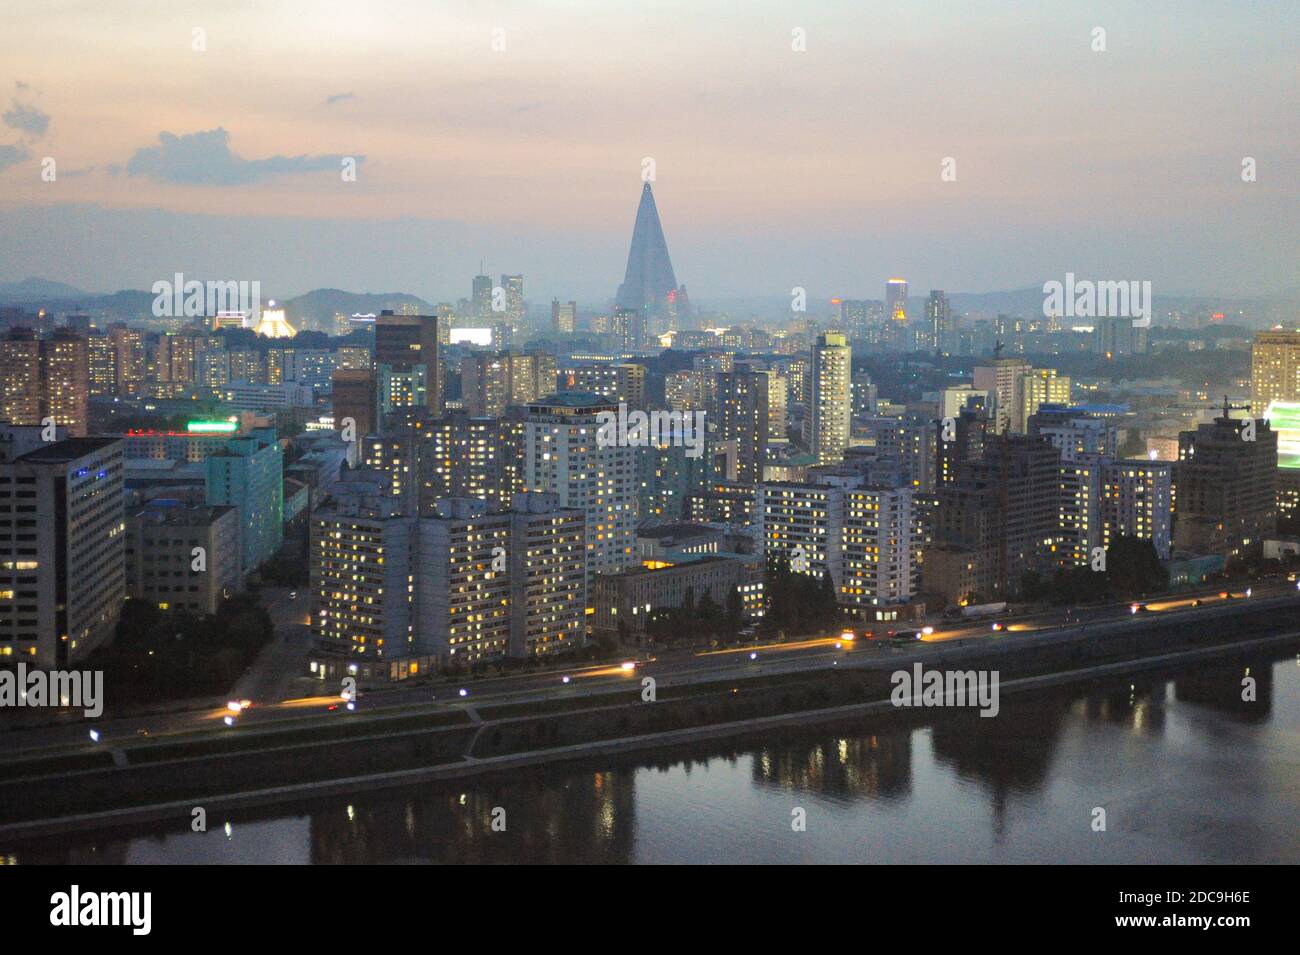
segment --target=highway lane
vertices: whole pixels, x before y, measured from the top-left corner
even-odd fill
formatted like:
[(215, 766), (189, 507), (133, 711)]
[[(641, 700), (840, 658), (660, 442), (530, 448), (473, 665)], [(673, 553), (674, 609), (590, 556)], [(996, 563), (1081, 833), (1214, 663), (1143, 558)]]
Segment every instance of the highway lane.
[[(639, 688), (642, 677), (653, 676), (660, 687), (686, 682), (835, 666), (848, 655), (872, 654), (887, 659), (903, 651), (860, 637), (850, 643), (835, 633), (782, 643), (697, 651), (665, 650), (646, 660), (594, 665), (445, 683), (406, 686), (361, 693), (352, 712), (334, 691), (269, 703), (257, 703), (238, 713), (223, 707), (113, 720), (83, 721), (0, 733), (0, 758), (48, 752), (86, 750), (94, 745), (128, 747), (162, 738), (183, 739), (188, 733), (237, 732), (247, 727), (289, 727), (304, 720), (365, 718), (367, 714), (397, 715), (426, 712), (432, 707), (463, 708), (514, 702), (582, 697), (620, 686)], [(996, 639), (1005, 635), (1120, 620), (1135, 613), (1129, 603), (1116, 603), (1095, 607), (1043, 611), (1022, 615), (1000, 615), (992, 620), (952, 621), (937, 618), (897, 627), (933, 626), (935, 632), (922, 637), (922, 644), (941, 644), (960, 639)], [(282, 686), (287, 675), (275, 668), (306, 653), (302, 633), (281, 633), (280, 627), (304, 630), (305, 605), (288, 599), (287, 590), (273, 599), (272, 611), (277, 623), (277, 640), (260, 659), (243, 686)], [(1150, 602), (1144, 615), (1188, 611), (1223, 603), (1222, 589), (1211, 589)], [(1296, 583), (1274, 579), (1252, 583), (1251, 595), (1264, 597), (1296, 592)], [(1248, 599), (1246, 586), (1232, 587), (1233, 599)], [(91, 725), (101, 736), (98, 744), (89, 743)], [(1003, 627), (994, 631), (993, 620)]]

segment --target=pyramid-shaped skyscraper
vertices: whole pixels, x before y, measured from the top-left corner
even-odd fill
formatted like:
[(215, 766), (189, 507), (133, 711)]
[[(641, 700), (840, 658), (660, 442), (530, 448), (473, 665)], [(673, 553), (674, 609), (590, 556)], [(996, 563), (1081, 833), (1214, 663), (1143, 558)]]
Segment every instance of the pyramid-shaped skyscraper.
[(650, 183), (644, 183), (636, 217), (624, 280), (617, 293), (616, 304), (619, 308), (636, 310), (645, 317), (647, 330), (675, 329), (678, 316), (685, 314), (688, 304), (684, 287), (678, 287)]

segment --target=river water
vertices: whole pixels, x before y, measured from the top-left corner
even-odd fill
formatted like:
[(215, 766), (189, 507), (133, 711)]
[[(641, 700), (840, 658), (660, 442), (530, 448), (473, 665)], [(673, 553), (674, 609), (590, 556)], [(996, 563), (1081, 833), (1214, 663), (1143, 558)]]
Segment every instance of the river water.
[[(209, 819), (207, 832), (190, 832), (190, 819), (121, 832), (76, 835), (0, 846), (0, 861), (140, 863), (602, 862), (606, 863), (799, 862), (834, 863), (984, 862), (1159, 863), (1300, 863), (1300, 656), (1273, 654), (1121, 681), (1004, 697), (996, 718), (949, 710), (808, 729), (613, 760), (518, 771), (509, 777), (372, 792)], [(1254, 685), (1254, 701), (1242, 701), (1245, 678)]]

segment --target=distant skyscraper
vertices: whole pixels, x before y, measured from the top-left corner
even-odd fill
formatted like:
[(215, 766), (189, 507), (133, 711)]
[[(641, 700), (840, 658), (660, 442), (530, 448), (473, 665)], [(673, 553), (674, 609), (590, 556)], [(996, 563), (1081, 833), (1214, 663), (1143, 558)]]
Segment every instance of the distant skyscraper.
[(646, 313), (637, 309), (616, 307), (612, 320), (612, 333), (618, 338), (620, 347), (624, 351), (634, 351), (643, 347), (647, 340)]
[(116, 392), (119, 396), (138, 395), (143, 389), (146, 376), (146, 353), (144, 331), (131, 328), (124, 323), (117, 323), (109, 327), (109, 335), (115, 355), (116, 383)]
[(513, 327), (517, 327), (523, 321), (525, 312), (524, 297), (524, 275), (501, 275), (501, 286), (504, 292), (505, 321)]
[(808, 409), (810, 448), (818, 464), (839, 464), (849, 441), (851, 425), (851, 380), (852, 352), (844, 335), (828, 333), (820, 336), (812, 350), (811, 386)]
[(557, 300), (552, 301), (552, 329), (555, 333), (564, 334), (574, 333), (576, 324), (576, 302), (561, 303)]
[(492, 307), (492, 296), (493, 288), (490, 276), (484, 275), (478, 275), (473, 278), (471, 303), (473, 319), (477, 322), (488, 323), (493, 319)]
[(952, 331), (956, 330), (952, 326), (950, 305), (943, 290), (931, 290), (926, 306), (926, 327), (927, 347), (934, 350), (948, 350)]
[(618, 289), (616, 306), (635, 311), (644, 317), (648, 330), (657, 333), (676, 327), (676, 319), (686, 311), (685, 288), (678, 288), (650, 183), (646, 182), (643, 187), (634, 227), (624, 280)]
[(905, 279), (891, 279), (887, 281), (886, 292), (886, 315), (889, 320), (902, 323), (907, 321), (906, 309), (908, 290), (908, 285)]
[(1003, 434), (1019, 426), (1025, 417), (1022, 413), (1023, 387), (1020, 380), (1032, 372), (1032, 366), (1025, 359), (1013, 358), (1005, 359), (997, 358), (990, 364), (975, 366), (973, 382), (976, 389), (990, 393), (992, 404), (990, 415), (992, 430), (995, 434)]
[(375, 364), (381, 380), (405, 375), (423, 368), (424, 404), (438, 411), (442, 406), (443, 383), (440, 378), (440, 367), (438, 359), (438, 320), (435, 316), (413, 315), (393, 315), (391, 311), (383, 311), (375, 324)]

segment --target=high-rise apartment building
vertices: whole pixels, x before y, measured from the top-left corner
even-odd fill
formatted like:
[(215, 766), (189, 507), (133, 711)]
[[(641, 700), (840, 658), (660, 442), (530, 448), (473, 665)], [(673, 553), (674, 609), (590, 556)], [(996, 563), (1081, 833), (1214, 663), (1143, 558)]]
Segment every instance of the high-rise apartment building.
[(1056, 563), (1055, 547), (1060, 509), (1060, 451), (1043, 437), (1022, 435), (986, 436), (981, 457), (959, 467), (956, 481), (938, 488), (938, 505), (934, 514), (934, 539), (937, 545), (925, 553), (926, 588), (942, 590), (945, 576), (949, 582), (963, 576), (950, 567), (948, 557), (972, 565), (976, 591), (990, 600), (1019, 592), (1026, 572), (1048, 573)]
[(925, 333), (927, 347), (937, 351), (951, 353), (956, 350), (957, 344), (955, 337), (956, 327), (948, 298), (943, 290), (931, 290), (926, 303), (926, 314)]
[(166, 333), (160, 337), (156, 358), (158, 378), (163, 382), (185, 385), (193, 385), (196, 379), (196, 337), (190, 334)]
[(1256, 415), (1265, 416), (1273, 402), (1300, 402), (1300, 331), (1273, 330), (1256, 332), (1252, 349), (1251, 390), (1251, 409)]
[(851, 429), (851, 385), (852, 353), (844, 334), (827, 333), (819, 336), (812, 350), (808, 412), (808, 432), (811, 452), (819, 464), (835, 464), (840, 462), (848, 445)]
[(374, 372), (368, 369), (340, 368), (332, 375), (332, 408), (336, 429), (342, 430), (345, 421), (350, 419), (355, 426), (354, 436), (358, 439), (377, 430), (377, 382)]
[(611, 330), (623, 352), (637, 351), (646, 345), (648, 333), (645, 314), (639, 310), (616, 307), (611, 320)]
[(636, 447), (628, 446), (625, 435), (617, 435), (607, 443), (597, 442), (602, 413), (618, 415), (618, 405), (597, 394), (578, 392), (560, 392), (528, 405), (524, 425), (524, 485), (526, 490), (557, 493), (561, 507), (582, 509), (586, 517), (587, 574), (623, 569), (635, 561), (635, 536), (638, 513)]
[(911, 490), (872, 485), (850, 469), (826, 468), (811, 482), (768, 482), (758, 486), (755, 507), (757, 537), (763, 558), (788, 565), (793, 572), (831, 578), (839, 605), (861, 617), (874, 618), (874, 609), (908, 602), (916, 595), (919, 578), (919, 529)]
[(492, 308), (493, 286), (490, 276), (480, 274), (474, 277), (472, 284), (471, 303), (472, 316), (475, 322), (484, 325), (491, 323), (494, 317)]
[(993, 433), (1000, 435), (1018, 429), (1027, 416), (1023, 414), (1024, 389), (1021, 380), (1032, 372), (1032, 368), (1026, 360), (1018, 358), (996, 358), (991, 364), (977, 365), (974, 370), (973, 381), (975, 389), (989, 393), (991, 401), (990, 422)]
[(38, 339), (33, 331), (21, 328), (10, 331), (0, 342), (0, 421), (16, 425), (40, 425), (50, 418), (74, 437), (86, 435), (90, 388), (87, 343), (85, 337), (64, 329), (57, 329), (46, 338)]
[(646, 409), (646, 365), (631, 363), (586, 363), (565, 368), (560, 374), (560, 386), (562, 390), (588, 392), (601, 395), (616, 403), (626, 404), (629, 409)]
[(1108, 547), (1119, 536), (1150, 540), (1158, 557), (1163, 560), (1170, 558), (1172, 545), (1171, 520), (1173, 463), (1139, 459), (1107, 461), (1103, 467), (1100, 515), (1102, 530), (1101, 546)]
[(89, 390), (90, 397), (112, 396), (116, 394), (116, 360), (113, 342), (106, 333), (94, 329), (87, 338)]
[(735, 446), (734, 472), (726, 475), (725, 479), (750, 484), (762, 482), (767, 461), (770, 435), (770, 412), (769, 377), (767, 372), (742, 369), (727, 373), (719, 373), (714, 376), (712, 401), (706, 406), (705, 425), (716, 444), (731, 443)]
[(472, 417), (500, 417), (508, 406), (526, 404), (555, 391), (557, 368), (555, 357), (544, 351), (530, 351), (523, 353), (506, 351), (495, 354), (482, 353), (466, 356), (461, 363), (462, 400), (465, 408)]
[(518, 327), (523, 321), (525, 313), (524, 290), (524, 276), (519, 274), (513, 275), (501, 274), (501, 285), (504, 295), (504, 320), (513, 328)]
[(109, 327), (108, 334), (112, 346), (114, 361), (116, 394), (123, 397), (142, 393), (146, 380), (146, 352), (144, 331), (130, 327), (123, 323), (115, 323)]
[(416, 672), (415, 667), (453, 667), (509, 657), (539, 656), (582, 646), (585, 635), (586, 571), (584, 516), (580, 510), (561, 508), (555, 494), (517, 494), (509, 509), (498, 510), (477, 499), (452, 498), (436, 501), (428, 516), (416, 517), (388, 493), (385, 479), (363, 470), (354, 480), (338, 485), (329, 503), (314, 514), (312, 540), (313, 630), (322, 648), (350, 659), (392, 678)]
[(1176, 498), (1175, 549), (1189, 554), (1220, 554), (1233, 558), (1258, 548), (1264, 537), (1276, 530), (1278, 436), (1264, 419), (1254, 419), (1253, 435), (1245, 420), (1230, 418), (1226, 412), (1211, 423), (1200, 424), (1195, 431), (1179, 432), (1179, 456), (1173, 472)]
[(1068, 376), (1059, 375), (1055, 369), (1031, 369), (1030, 372), (1018, 378), (1017, 384), (1020, 391), (1016, 405), (1020, 417), (1015, 426), (1015, 430), (1020, 433), (1029, 433), (1029, 418), (1044, 405), (1069, 405), (1072, 397), (1071, 380)]

